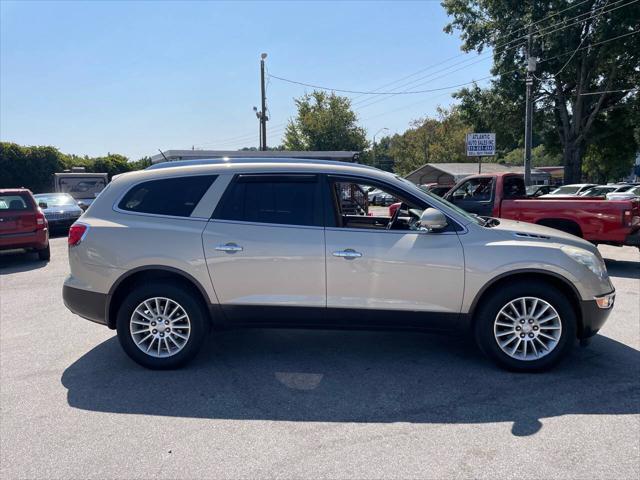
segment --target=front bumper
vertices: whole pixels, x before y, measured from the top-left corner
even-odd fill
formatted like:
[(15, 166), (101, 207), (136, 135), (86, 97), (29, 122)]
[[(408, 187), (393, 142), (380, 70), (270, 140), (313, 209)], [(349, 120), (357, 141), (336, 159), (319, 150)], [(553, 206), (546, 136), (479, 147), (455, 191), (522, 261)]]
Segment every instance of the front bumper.
[(108, 295), (100, 293), (93, 292), (64, 285), (62, 294), (65, 306), (72, 312), (90, 321), (104, 325), (107, 325), (106, 315), (106, 311), (108, 300)]
[(610, 304), (607, 308), (600, 308), (596, 299), (580, 302), (581, 315), (582, 319), (582, 327), (579, 333), (579, 338), (582, 339), (588, 338), (593, 336), (602, 328), (613, 308), (615, 296), (615, 291), (597, 298), (612, 296)]

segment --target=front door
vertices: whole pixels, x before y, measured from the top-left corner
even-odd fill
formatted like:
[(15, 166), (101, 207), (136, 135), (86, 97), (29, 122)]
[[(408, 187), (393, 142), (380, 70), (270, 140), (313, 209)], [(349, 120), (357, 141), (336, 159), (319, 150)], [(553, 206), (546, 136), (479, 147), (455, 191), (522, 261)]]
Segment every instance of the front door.
[(218, 299), (229, 320), (244, 321), (278, 322), (287, 318), (300, 316), (300, 308), (311, 307), (312, 312), (319, 307), (323, 310), (326, 305), (324, 236), (319, 178), (315, 175), (280, 175), (252, 174), (236, 176), (225, 192), (203, 234), (203, 242), (208, 269)]
[[(332, 207), (335, 213), (335, 222), (331, 217), (326, 232), (327, 301), (328, 309), (356, 309), (362, 311), (362, 316), (348, 316), (357, 321), (391, 323), (403, 313), (418, 313), (414, 317), (420, 322), (433, 318), (454, 320), (460, 312), (464, 286), (464, 261), (462, 247), (453, 224), (443, 232), (432, 232), (417, 230), (414, 216), (427, 206), (419, 200), (401, 197), (402, 192), (394, 191), (389, 192), (400, 205), (384, 206), (360, 205), (361, 215), (343, 211), (345, 191), (370, 189), (366, 182), (350, 178), (334, 178), (328, 183), (334, 198)], [(384, 189), (382, 185), (373, 185)]]
[(453, 190), (448, 193), (445, 198), (459, 207), (468, 212), (481, 216), (491, 216), (493, 209), (494, 199), (495, 181), (494, 177), (475, 177), (465, 181)]

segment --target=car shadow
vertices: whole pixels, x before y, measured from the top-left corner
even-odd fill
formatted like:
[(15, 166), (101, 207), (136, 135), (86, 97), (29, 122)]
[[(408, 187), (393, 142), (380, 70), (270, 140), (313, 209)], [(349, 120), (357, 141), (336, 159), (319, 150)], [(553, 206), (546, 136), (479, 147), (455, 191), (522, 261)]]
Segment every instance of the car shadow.
[(606, 258), (605, 262), (609, 275), (613, 277), (618, 277), (634, 279), (640, 279), (640, 262), (610, 259)]
[(124, 355), (115, 336), (97, 346), (66, 369), (61, 380), (68, 391), (68, 404), (76, 408), (100, 412), (222, 419), (331, 422), (372, 422), (461, 423), (512, 422), (512, 435), (523, 436), (535, 434), (541, 429), (543, 419), (568, 414), (636, 414), (640, 412), (640, 356), (638, 351), (606, 337), (596, 337), (588, 349), (578, 348), (555, 370), (542, 374), (517, 374), (499, 370), (482, 357), (468, 340), (406, 332), (371, 332), (260, 330), (219, 331), (197, 359), (184, 369), (172, 371), (150, 371), (136, 365)]
[(46, 261), (39, 260), (37, 253), (24, 251), (25, 250), (17, 250), (15, 251), (10, 251), (0, 252), (0, 275), (30, 271), (44, 267), (49, 263)]

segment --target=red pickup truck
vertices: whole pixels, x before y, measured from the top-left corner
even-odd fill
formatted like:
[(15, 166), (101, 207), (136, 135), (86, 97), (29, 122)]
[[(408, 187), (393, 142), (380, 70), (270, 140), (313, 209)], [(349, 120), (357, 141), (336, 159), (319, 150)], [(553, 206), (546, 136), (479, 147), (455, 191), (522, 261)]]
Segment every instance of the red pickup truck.
[(519, 174), (506, 173), (469, 176), (458, 183), (443, 197), (466, 211), (482, 216), (510, 219), (552, 227), (575, 235), (597, 244), (606, 244), (618, 246), (627, 245), (640, 247), (640, 200), (609, 200), (590, 197), (573, 197), (527, 198), (523, 176)]

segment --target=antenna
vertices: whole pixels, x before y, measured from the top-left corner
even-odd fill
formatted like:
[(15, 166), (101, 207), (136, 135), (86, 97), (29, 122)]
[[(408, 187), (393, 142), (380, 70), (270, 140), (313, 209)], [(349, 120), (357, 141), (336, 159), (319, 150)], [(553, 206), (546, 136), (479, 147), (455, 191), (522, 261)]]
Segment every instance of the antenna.
[(161, 154), (163, 156), (164, 160), (168, 162), (169, 161), (165, 155), (162, 151), (163, 150), (159, 149), (158, 150)]

